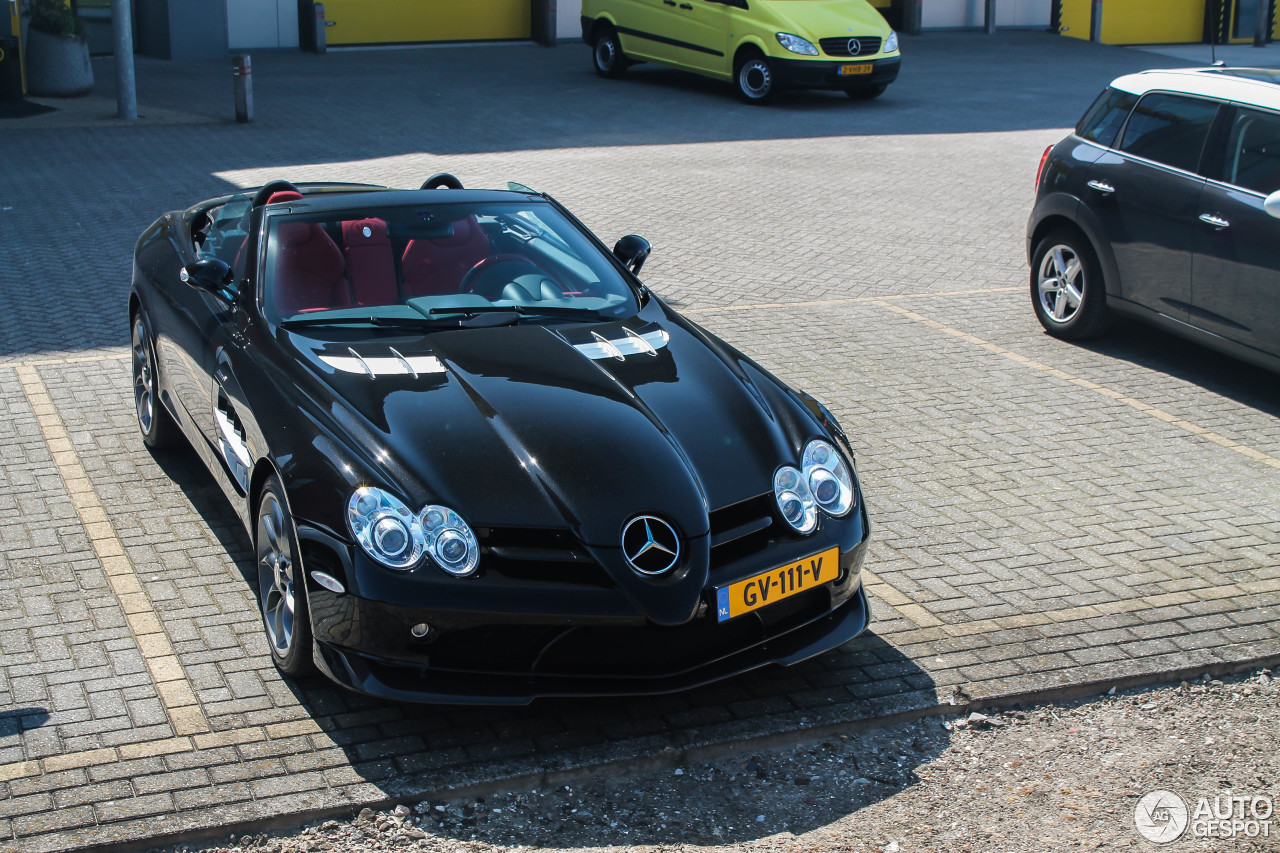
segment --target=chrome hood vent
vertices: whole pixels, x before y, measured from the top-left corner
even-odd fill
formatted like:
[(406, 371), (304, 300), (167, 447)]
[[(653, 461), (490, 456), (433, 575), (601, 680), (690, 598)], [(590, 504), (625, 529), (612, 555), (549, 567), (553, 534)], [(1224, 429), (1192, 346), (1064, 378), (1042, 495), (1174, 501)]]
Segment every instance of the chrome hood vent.
[(320, 361), (340, 372), (366, 375), (372, 379), (384, 376), (410, 376), (414, 378), (424, 375), (444, 373), (445, 369), (441, 361), (433, 355), (413, 355), (405, 356), (394, 348), (388, 347), (385, 354), (375, 354), (369, 351), (360, 352), (349, 346), (346, 355), (322, 354), (318, 356)]

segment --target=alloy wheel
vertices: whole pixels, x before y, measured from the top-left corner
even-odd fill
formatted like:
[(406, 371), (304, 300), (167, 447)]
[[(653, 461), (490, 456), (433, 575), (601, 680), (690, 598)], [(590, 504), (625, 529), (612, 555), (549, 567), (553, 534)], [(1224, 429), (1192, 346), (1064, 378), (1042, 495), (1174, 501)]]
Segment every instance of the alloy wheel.
[(151, 354), (150, 342), (143, 322), (140, 316), (134, 320), (132, 335), (132, 370), (136, 413), (142, 432), (147, 435), (151, 431), (155, 415), (155, 374)]
[(290, 522), (283, 507), (276, 495), (268, 491), (264, 494), (259, 511), (257, 525), (257, 549), (260, 602), (268, 639), (276, 655), (282, 658), (287, 656), (294, 642), (296, 609), (292, 546), (287, 526)]
[(1069, 323), (1080, 309), (1084, 296), (1085, 283), (1081, 259), (1073, 248), (1064, 244), (1056, 244), (1043, 255), (1038, 272), (1038, 289), (1041, 306), (1045, 315), (1052, 321), (1058, 323)]

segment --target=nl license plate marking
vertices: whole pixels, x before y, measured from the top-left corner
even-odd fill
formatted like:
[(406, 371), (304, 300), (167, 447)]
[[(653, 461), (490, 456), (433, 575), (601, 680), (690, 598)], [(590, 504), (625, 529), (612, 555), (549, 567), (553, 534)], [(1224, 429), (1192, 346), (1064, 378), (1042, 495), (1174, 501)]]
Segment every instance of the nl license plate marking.
[(838, 573), (839, 548), (832, 548), (823, 552), (734, 583), (716, 590), (717, 612), (717, 622), (723, 622), (834, 580)]
[(849, 64), (841, 65), (838, 72), (840, 76), (863, 75), (872, 73), (873, 65), (869, 63), (859, 63), (857, 64)]

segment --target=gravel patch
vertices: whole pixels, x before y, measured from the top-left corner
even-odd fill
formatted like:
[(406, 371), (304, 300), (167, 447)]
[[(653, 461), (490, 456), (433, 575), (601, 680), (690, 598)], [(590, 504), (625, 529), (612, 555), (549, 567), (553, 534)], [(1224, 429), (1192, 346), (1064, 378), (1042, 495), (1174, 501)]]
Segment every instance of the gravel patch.
[[(928, 718), (774, 751), (744, 754), (634, 775), (587, 778), (555, 788), (409, 803), (384, 812), (366, 809), (350, 820), (327, 820), (289, 831), (235, 836), (207, 845), (172, 845), (165, 853), (200, 850), (208, 853), (418, 850), (464, 853), (540, 850), (678, 851), (692, 846), (728, 851), (867, 851), (873, 853), (920, 851), (1031, 851), (1067, 849), (1143, 849), (1243, 851), (1280, 849), (1280, 815), (1271, 815), (1267, 837), (1246, 838), (1195, 838), (1194, 814), (1202, 796), (1225, 810), (1230, 795), (1280, 799), (1280, 684), (1265, 670), (1235, 677), (1120, 692), (1093, 699)], [(1180, 840), (1157, 848), (1134, 828), (1137, 801), (1156, 789), (1181, 795), (1193, 820)]]

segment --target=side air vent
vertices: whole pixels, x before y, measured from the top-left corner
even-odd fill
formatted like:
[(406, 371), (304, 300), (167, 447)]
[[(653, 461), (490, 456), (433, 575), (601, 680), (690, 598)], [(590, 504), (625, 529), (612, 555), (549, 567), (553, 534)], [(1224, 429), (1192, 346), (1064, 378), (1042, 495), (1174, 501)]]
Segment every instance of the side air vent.
[(218, 447), (226, 465), (242, 492), (247, 492), (249, 484), (249, 473), (252, 460), (245, 439), (243, 428), (237, 416), (225, 397), (220, 397), (215, 413), (215, 419), (219, 430)]

